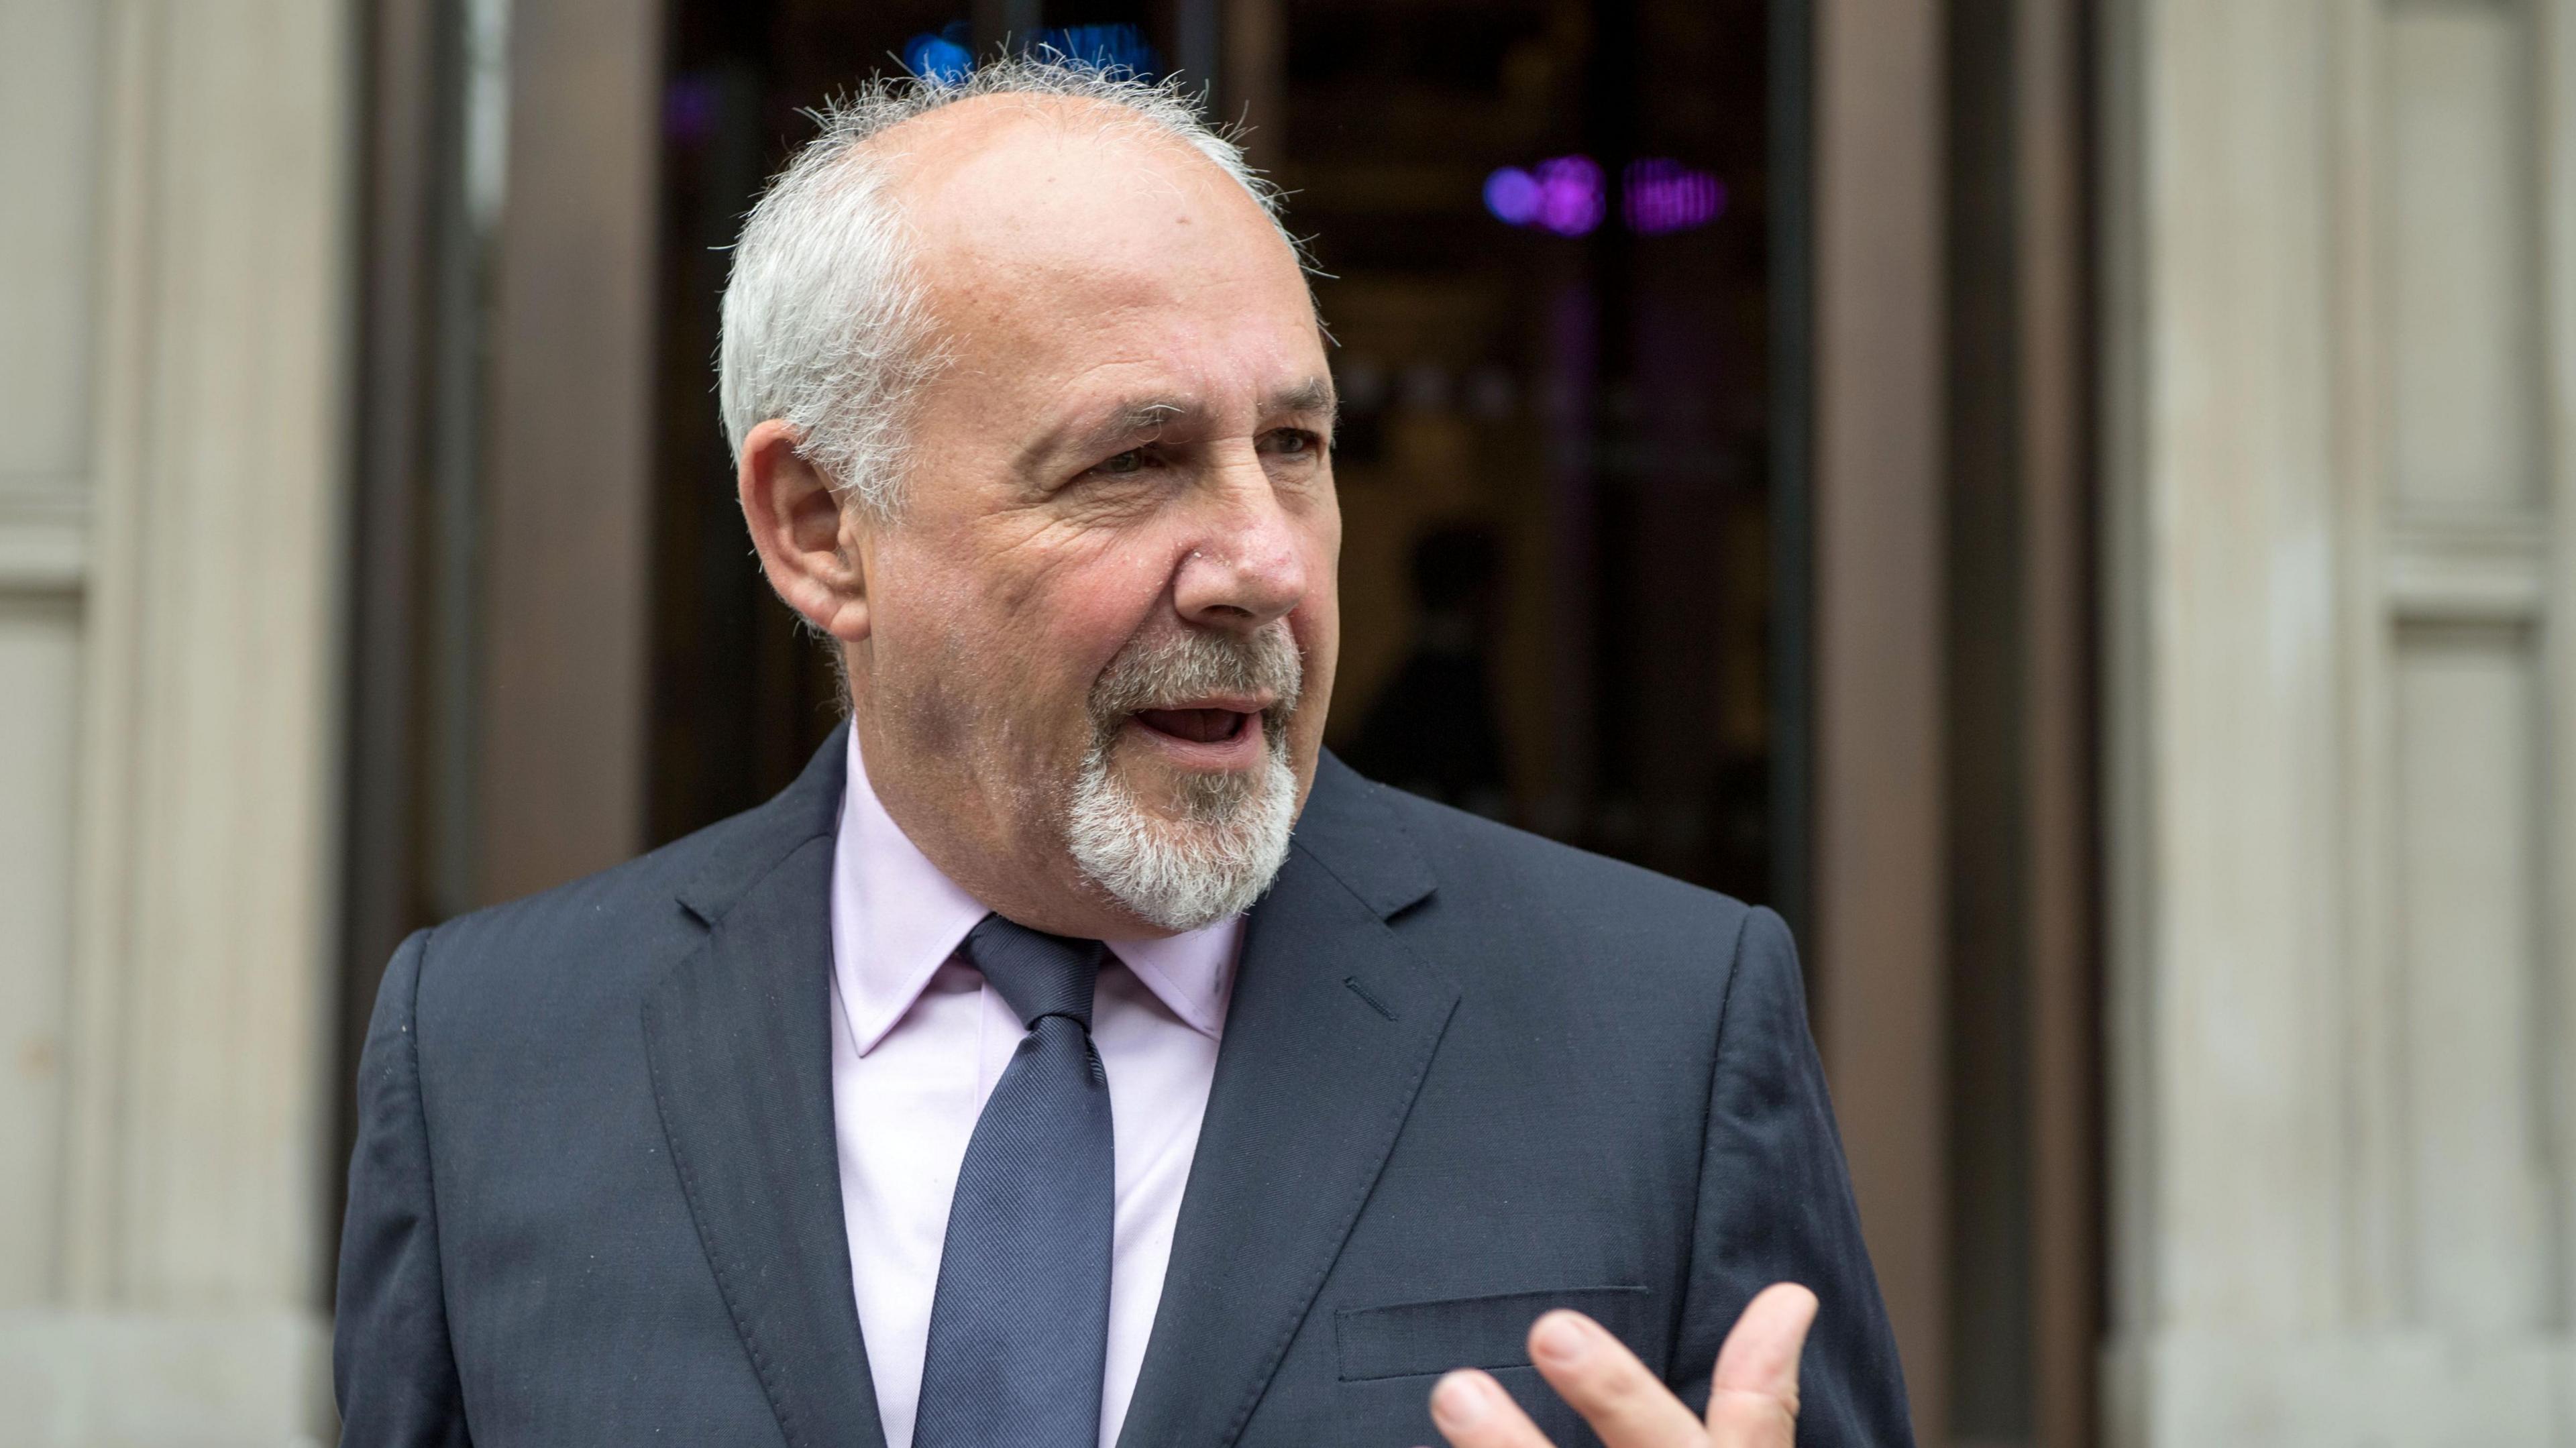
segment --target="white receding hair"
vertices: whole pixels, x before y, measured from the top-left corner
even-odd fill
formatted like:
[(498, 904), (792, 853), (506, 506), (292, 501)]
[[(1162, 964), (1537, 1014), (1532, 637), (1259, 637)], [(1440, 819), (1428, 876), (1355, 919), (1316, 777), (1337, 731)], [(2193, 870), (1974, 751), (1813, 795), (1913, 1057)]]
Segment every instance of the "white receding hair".
[(1278, 189), (1251, 169), (1234, 139), (1203, 121), (1190, 93), (1171, 81), (1158, 83), (1050, 54), (997, 58), (956, 82), (909, 76), (872, 79), (855, 94), (814, 113), (821, 129), (777, 176), (750, 214), (739, 237), (722, 306), (719, 391), (723, 419), (737, 463), (749, 432), (763, 420), (781, 419), (795, 431), (799, 453), (826, 475), (844, 498), (881, 517), (893, 515), (901, 501), (909, 404), (943, 360), (910, 259), (914, 239), (890, 188), (892, 155), (870, 143), (895, 125), (961, 101), (990, 95), (1092, 101), (1099, 124), (1169, 137), (1207, 158), (1256, 200), (1302, 263), (1305, 253), (1280, 223)]

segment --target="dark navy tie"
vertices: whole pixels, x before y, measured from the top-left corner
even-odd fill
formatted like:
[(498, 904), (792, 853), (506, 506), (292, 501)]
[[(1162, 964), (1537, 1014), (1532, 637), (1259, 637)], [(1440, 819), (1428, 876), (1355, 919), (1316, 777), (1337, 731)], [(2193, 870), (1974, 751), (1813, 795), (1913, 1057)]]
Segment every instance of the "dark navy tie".
[(964, 953), (1029, 1028), (977, 1119), (952, 1198), (929, 1330), (913, 1448), (1097, 1448), (1106, 1345), (1114, 1215), (1114, 1140), (1106, 1077), (1089, 1035), (1102, 944), (1047, 935), (990, 914), (966, 938)]

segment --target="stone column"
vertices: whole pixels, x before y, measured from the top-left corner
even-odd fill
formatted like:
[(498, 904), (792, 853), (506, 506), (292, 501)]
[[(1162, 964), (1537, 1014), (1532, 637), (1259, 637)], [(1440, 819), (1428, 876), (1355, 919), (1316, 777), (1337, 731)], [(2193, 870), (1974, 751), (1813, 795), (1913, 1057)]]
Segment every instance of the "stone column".
[(2133, 1445), (2560, 1444), (2576, 1436), (2576, 1356), (2569, 1339), (2576, 972), (2576, 458), (2576, 14), (2564, 0), (2119, 0), (2105, 12), (2107, 456), (2110, 480), (2112, 1311), (2109, 1441)]
[(0, 912), (0, 974), (0, 1439), (7, 1444), (281, 1444), (327, 1437), (327, 1105), (335, 1090), (325, 945), (332, 897), (347, 310), (350, 14), (340, 0), (14, 0), (0, 8), (0, 176), (0, 558)]
[(1904, 1363), (1917, 1437), (1928, 1448), (1948, 1442), (1949, 1266), (1943, 755), (1943, 25), (1941, 0), (1832, 0), (1814, 7), (1815, 580), (1813, 1013), (1865, 1231)]

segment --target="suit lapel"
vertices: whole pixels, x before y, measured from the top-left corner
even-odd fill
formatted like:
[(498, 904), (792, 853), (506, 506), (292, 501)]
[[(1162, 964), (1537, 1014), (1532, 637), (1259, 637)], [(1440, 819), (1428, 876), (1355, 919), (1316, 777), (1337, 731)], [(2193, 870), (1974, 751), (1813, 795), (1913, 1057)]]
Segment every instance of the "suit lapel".
[(795, 786), (748, 819), (714, 871), (683, 894), (683, 902), (711, 928), (703, 945), (654, 985), (644, 1004), (644, 1024), (655, 1099), (699, 1236), (740, 1336), (791, 1448), (881, 1448), (884, 1442), (854, 1300), (833, 1126), (829, 1036), (829, 893), (845, 741), (837, 732)]
[(1458, 998), (1457, 987), (1401, 944), (1386, 918), (1429, 893), (1432, 878), (1370, 786), (1327, 755), (1298, 828), (1297, 844), (1269, 896), (1252, 912), (1207, 1111), (1181, 1211), (1157, 1317), (1120, 1444), (1231, 1444), (1255, 1407), (1337, 1255), (1388, 1156)]

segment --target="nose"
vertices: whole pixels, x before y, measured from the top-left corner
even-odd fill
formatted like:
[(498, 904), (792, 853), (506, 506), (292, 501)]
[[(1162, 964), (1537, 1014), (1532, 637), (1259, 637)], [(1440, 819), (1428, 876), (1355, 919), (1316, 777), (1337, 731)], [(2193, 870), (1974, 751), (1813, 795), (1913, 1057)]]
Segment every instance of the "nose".
[(1176, 609), (1187, 622), (1204, 627), (1248, 633), (1290, 613), (1305, 598), (1309, 584), (1304, 533), (1256, 457), (1246, 454), (1220, 463), (1198, 544), (1181, 560), (1174, 582)]

